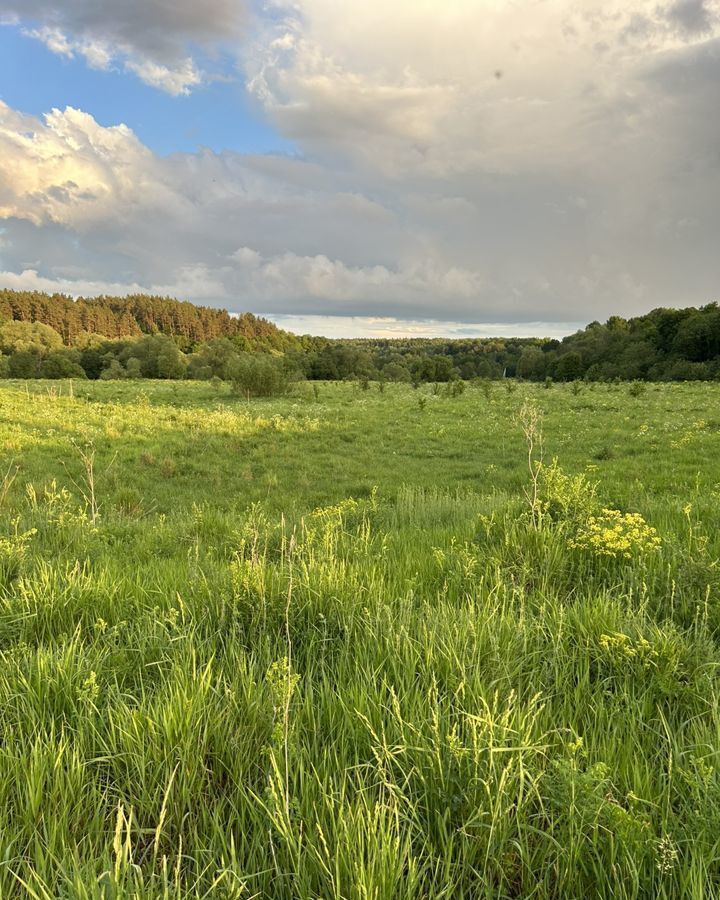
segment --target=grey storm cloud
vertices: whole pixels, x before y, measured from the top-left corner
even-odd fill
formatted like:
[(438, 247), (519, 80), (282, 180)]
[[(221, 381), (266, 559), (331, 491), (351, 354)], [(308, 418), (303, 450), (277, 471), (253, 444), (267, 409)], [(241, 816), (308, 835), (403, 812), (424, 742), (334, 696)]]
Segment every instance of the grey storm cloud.
[(202, 4), (194, 0), (103, 0), (4, 0), (0, 0), (0, 15), (23, 22), (34, 22), (43, 27), (55, 28), (73, 38), (89, 37), (134, 48), (163, 62), (172, 62), (187, 42), (206, 42), (230, 38), (237, 35), (247, 15), (243, 0), (203, 0)]
[[(236, 27), (234, 53), (250, 92), (279, 131), (297, 141), (298, 158), (203, 152), (155, 156), (125, 124), (106, 128), (80, 109), (54, 110), (37, 119), (0, 103), (0, 284), (81, 293), (152, 290), (228, 307), (291, 317), (341, 315), (381, 320), (443, 319), (459, 330), (471, 323), (571, 323), (717, 299), (720, 180), (720, 130), (714, 112), (720, 104), (720, 4), (718, 0), (566, 2), (525, 6), (502, 0), (489, 5), (453, 0), (432, 7), (409, 0), (368, 0), (355, 8), (351, 31), (343, 5), (333, 0), (276, 1), (245, 30), (238, 3), (214, 2), (204, 7), (141, 3), (147, 35), (132, 38), (133, 25), (109, 2), (105, 52), (115, 54), (111, 40), (134, 44), (125, 54), (130, 69), (166, 90), (191, 91), (197, 72), (183, 67), (190, 42), (219, 46)], [(22, 7), (22, 24), (67, 33), (67, 52), (82, 52), (93, 65), (93, 46), (80, 44), (82, 35), (100, 34), (98, 4), (30, 1)], [(63, 53), (61, 37), (47, 30), (44, 39)], [(0, 11), (20, 13), (19, 4), (0, 0)]]
[(709, 3), (704, 0), (678, 0), (668, 9), (668, 19), (688, 33), (706, 33), (712, 28), (713, 22), (716, 18), (717, 12), (712, 10)]

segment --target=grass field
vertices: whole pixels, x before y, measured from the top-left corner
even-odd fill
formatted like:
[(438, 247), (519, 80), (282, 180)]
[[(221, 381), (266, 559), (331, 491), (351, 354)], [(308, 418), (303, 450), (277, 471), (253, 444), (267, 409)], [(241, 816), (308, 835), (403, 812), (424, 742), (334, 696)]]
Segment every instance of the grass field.
[[(301, 385), (286, 399), (245, 401), (210, 383), (96, 382), (3, 382), (0, 393), (0, 778), (0, 897), (77, 898), (511, 898), (720, 898), (720, 387), (704, 384), (543, 386), (489, 383), (452, 398), (444, 387)], [(540, 411), (545, 464), (529, 452), (522, 428)]]

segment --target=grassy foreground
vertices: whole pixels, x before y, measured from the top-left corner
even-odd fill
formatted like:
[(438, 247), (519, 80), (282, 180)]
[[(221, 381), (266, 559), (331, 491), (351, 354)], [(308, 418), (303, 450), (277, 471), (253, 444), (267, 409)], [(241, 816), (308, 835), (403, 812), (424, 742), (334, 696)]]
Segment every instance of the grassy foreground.
[[(472, 387), (459, 397), (401, 386), (305, 385), (283, 400), (245, 402), (207, 383), (104, 383), (3, 383), (0, 390), (0, 711), (0, 898), (441, 898), (720, 897), (720, 452), (720, 386), (652, 385), (637, 397), (628, 385)], [(544, 458), (534, 510), (526, 442), (518, 420), (523, 409), (543, 411)]]

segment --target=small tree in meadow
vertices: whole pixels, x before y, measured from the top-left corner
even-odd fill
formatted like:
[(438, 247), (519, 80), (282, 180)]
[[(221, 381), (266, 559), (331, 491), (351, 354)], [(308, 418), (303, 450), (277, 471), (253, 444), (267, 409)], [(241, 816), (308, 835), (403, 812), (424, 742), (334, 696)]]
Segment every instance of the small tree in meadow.
[(235, 392), (244, 396), (253, 397), (265, 397), (278, 396), (286, 393), (292, 381), (297, 380), (298, 374), (286, 365), (284, 359), (265, 354), (240, 353), (228, 368)]

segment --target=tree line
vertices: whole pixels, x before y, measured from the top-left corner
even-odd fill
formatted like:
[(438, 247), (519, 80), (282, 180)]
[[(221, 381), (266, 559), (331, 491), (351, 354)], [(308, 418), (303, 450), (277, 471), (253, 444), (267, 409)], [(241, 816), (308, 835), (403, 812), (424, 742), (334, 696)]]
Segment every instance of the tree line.
[(74, 346), (89, 334), (101, 335), (107, 338), (124, 338), (159, 333), (172, 337), (181, 350), (188, 351), (201, 343), (221, 337), (231, 338), (246, 349), (285, 350), (294, 337), (266, 320), (249, 313), (232, 316), (225, 310), (201, 306), (167, 297), (136, 295), (121, 297), (102, 296), (75, 300), (65, 295), (0, 289), (0, 320), (39, 323), (52, 327), (60, 336), (65, 345)]
[(331, 380), (354, 379), (417, 383), (513, 377), (537, 381), (612, 380), (720, 380), (720, 310), (715, 302), (699, 308), (657, 309), (645, 315), (629, 319), (613, 316), (603, 324), (596, 322), (561, 340), (533, 338), (401, 339), (336, 339), (294, 335), (251, 313), (238, 315), (169, 298), (139, 295), (124, 298), (108, 297), (74, 300), (66, 296), (0, 290), (0, 378), (103, 378), (219, 379), (233, 382), (247, 394), (264, 395), (281, 392), (293, 379)]

